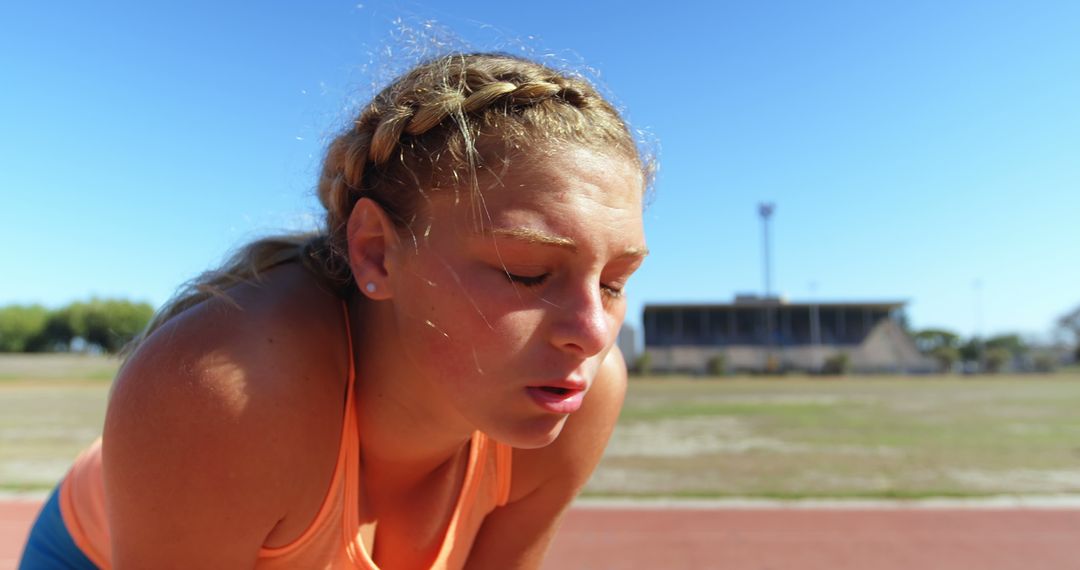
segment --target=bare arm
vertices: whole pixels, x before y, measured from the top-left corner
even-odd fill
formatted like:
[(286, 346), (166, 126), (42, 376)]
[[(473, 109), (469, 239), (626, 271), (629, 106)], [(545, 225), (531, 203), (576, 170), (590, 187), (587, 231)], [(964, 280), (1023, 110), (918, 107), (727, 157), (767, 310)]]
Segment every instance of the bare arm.
[(263, 539), (281, 516), (273, 501), (260, 506), (259, 501), (267, 492), (256, 483), (258, 466), (248, 449), (263, 437), (255, 431), (257, 420), (244, 417), (242, 372), (223, 365), (218, 367), (184, 358), (185, 347), (172, 346), (169, 350), (145, 350), (125, 367), (114, 389), (105, 425), (103, 452), (113, 563), (116, 568), (240, 568), (253, 566)]
[[(279, 328), (249, 321), (252, 312), (217, 308), (221, 311), (166, 326), (155, 333), (128, 362), (116, 381), (108, 410), (103, 441), (104, 472), (114, 568), (250, 568), (255, 564), (259, 549), (296, 504), (297, 492), (305, 487), (304, 465), (317, 464), (310, 438), (313, 424), (310, 394), (318, 393), (310, 381), (296, 389), (298, 375), (315, 374), (316, 365), (299, 361), (281, 347), (296, 345)], [(338, 407), (340, 389), (333, 385), (327, 393), (332, 406)], [(336, 429), (332, 413), (327, 415), (332, 434)], [(334, 440), (327, 450), (332, 461)]]
[(626, 390), (626, 368), (621, 353), (615, 347), (607, 356), (582, 408), (570, 417), (558, 439), (547, 447), (536, 450), (515, 450), (513, 461), (514, 477), (511, 502), (493, 512), (486, 518), (470, 554), (467, 568), (538, 568), (557, 529), (562, 515), (592, 473), (599, 461), (618, 417)]

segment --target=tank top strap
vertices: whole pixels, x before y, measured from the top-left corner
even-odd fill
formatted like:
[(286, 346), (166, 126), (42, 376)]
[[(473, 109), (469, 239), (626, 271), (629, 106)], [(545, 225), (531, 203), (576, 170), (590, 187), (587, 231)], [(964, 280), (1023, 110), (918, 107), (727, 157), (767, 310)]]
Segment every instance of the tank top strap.
[[(312, 522), (298, 538), (286, 545), (274, 548), (260, 548), (258, 568), (305, 568), (325, 565), (325, 561), (331, 559), (356, 561), (355, 552), (357, 545), (358, 512), (349, 506), (358, 504), (359, 483), (357, 476), (359, 457), (359, 448), (355, 404), (355, 362), (348, 306), (342, 301), (348, 370), (338, 454), (333, 475), (322, 503)], [(371, 568), (360, 564), (358, 568)]]
[(344, 423), (342, 433), (340, 454), (342, 459), (341, 471), (343, 476), (343, 499), (341, 507), (340, 527), (342, 543), (347, 557), (355, 567), (363, 569), (378, 568), (365, 551), (360, 533), (359, 507), (360, 499), (360, 480), (359, 467), (360, 459), (358, 422), (355, 398), (355, 352), (352, 335), (350, 314), (347, 301), (342, 301), (349, 364), (345, 404)]
[(354, 348), (351, 330), (351, 322), (348, 305), (347, 301), (342, 300), (342, 304), (346, 345), (346, 352), (348, 360), (348, 371), (346, 397), (347, 401), (351, 400), (354, 381), (355, 381), (355, 361)]

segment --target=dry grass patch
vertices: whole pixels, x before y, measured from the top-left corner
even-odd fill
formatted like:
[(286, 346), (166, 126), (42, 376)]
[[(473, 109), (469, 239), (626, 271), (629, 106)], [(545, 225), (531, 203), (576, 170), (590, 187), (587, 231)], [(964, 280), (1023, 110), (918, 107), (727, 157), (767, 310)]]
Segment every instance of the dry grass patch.
[[(1061, 374), (1053, 376), (981, 377), (875, 377), (700, 380), (685, 378), (633, 379), (624, 411), (608, 451), (585, 493), (610, 496), (868, 497), (872, 498), (1080, 492), (1080, 374)], [(77, 453), (101, 433), (109, 382), (119, 364), (106, 356), (50, 355), (30, 357), (0, 357), (0, 490), (48, 489), (62, 476)]]
[(968, 496), (1020, 493), (1080, 493), (1080, 404), (1080, 375), (1051, 376), (949, 377), (853, 377), (841, 379), (804, 378), (707, 380), (683, 378), (633, 379), (620, 424), (597, 473), (585, 491), (594, 495), (752, 496), (757, 497), (891, 497)]

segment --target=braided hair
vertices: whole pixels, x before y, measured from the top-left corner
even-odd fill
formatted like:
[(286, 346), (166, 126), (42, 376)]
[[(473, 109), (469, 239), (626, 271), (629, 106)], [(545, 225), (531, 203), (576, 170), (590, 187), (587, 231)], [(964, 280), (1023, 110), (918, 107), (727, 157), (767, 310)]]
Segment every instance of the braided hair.
[(469, 191), (474, 198), (478, 195), (477, 173), (512, 160), (525, 160), (564, 145), (582, 146), (629, 159), (640, 166), (647, 180), (652, 166), (641, 159), (633, 137), (616, 109), (583, 78), (563, 74), (536, 62), (510, 55), (485, 53), (449, 54), (420, 64), (391, 83), (368, 103), (349, 127), (329, 144), (316, 193), (326, 212), (324, 229), (318, 233), (264, 238), (242, 248), (223, 267), (203, 274), (185, 286), (160, 310), (143, 334), (127, 347), (128, 351), (170, 318), (211, 296), (221, 296), (232, 285), (258, 280), (260, 273), (282, 263), (299, 260), (344, 297), (356, 289), (348, 265), (346, 223), (357, 201), (365, 197), (377, 202), (402, 229), (411, 229), (426, 193), (440, 188)]

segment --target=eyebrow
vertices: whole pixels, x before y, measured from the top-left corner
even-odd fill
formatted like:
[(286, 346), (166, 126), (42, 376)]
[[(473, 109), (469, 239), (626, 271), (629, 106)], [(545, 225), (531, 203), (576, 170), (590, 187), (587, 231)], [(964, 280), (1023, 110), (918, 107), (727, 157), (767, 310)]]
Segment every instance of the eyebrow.
[[(482, 233), (495, 237), (509, 238), (528, 243), (551, 246), (569, 250), (573, 252), (577, 251), (578, 247), (575, 241), (569, 237), (561, 236), (528, 227), (518, 227), (514, 228), (495, 228)], [(647, 247), (629, 247), (616, 258), (638, 257), (643, 258), (648, 255), (649, 251)]]

